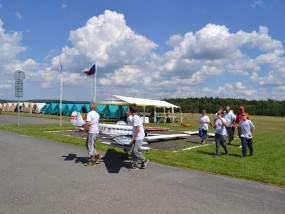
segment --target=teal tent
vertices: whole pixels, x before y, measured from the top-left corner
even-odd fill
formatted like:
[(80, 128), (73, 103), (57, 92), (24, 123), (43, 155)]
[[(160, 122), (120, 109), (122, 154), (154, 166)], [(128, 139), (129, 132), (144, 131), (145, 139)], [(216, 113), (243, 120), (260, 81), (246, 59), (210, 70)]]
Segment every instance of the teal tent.
[(83, 111), (85, 107), (86, 112), (83, 113), (87, 113), (90, 112), (90, 104), (84, 104), (83, 107)]
[(109, 115), (107, 116), (111, 119), (120, 119), (120, 109), (118, 105), (108, 105)]
[[(62, 110), (61, 111), (62, 115), (66, 115), (64, 113), (67, 107), (67, 104), (63, 104), (62, 102)], [(59, 105), (59, 111), (60, 111), (60, 103)], [(60, 112), (59, 112), (59, 113), (60, 113)]]
[(57, 103), (51, 103), (51, 110), (50, 114), (54, 115), (59, 114), (60, 110), (59, 109), (59, 104)]
[(107, 116), (107, 110), (106, 105), (97, 105), (97, 109), (96, 110), (97, 112), (100, 116), (100, 118), (106, 118)]
[(51, 104), (46, 104), (46, 105), (43, 112), (45, 113), (43, 114), (50, 114), (50, 113), (52, 109)]
[(83, 104), (74, 104), (75, 106), (76, 111), (82, 113), (82, 110)]
[(75, 106), (74, 104), (66, 104), (66, 107), (64, 111), (63, 110), (63, 115), (68, 116), (70, 116), (73, 111), (76, 111)]
[(46, 109), (51, 105), (49, 104), (47, 104), (43, 106), (40, 110), (40, 112), (45, 113)]
[(130, 107), (128, 106), (121, 106), (122, 110), (121, 111), (121, 116), (124, 117), (125, 117), (126, 113), (126, 110)]

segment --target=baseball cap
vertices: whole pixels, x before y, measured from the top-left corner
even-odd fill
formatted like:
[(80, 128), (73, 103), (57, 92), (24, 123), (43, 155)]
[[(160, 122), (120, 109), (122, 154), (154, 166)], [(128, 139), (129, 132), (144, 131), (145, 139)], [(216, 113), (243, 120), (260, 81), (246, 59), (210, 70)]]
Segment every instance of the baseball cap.
[(244, 106), (241, 106), (238, 108), (243, 109), (244, 109)]

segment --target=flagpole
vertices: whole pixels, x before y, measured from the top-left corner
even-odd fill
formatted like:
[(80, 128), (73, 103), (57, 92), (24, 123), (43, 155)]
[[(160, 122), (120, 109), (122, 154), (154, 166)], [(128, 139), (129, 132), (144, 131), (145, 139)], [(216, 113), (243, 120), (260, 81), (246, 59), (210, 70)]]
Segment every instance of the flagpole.
[(60, 57), (60, 70), (61, 68), (60, 73), (60, 128), (62, 125), (62, 68), (61, 55)]
[(94, 87), (94, 104), (96, 101), (96, 84), (97, 70), (97, 64), (95, 61), (95, 73), (94, 82), (95, 80)]

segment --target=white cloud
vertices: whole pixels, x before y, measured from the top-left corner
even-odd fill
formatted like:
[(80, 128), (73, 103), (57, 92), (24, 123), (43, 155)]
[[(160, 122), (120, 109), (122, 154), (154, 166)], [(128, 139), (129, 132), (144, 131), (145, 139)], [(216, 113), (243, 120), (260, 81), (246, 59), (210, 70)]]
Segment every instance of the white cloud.
[[(77, 94), (83, 94), (83, 100), (88, 100), (87, 93), (92, 95), (94, 88), (94, 76), (86, 77), (81, 73), (82, 69), (92, 65), (96, 61), (98, 66), (97, 79), (98, 94), (101, 100), (113, 94), (157, 99), (168, 97), (212, 96), (245, 98), (246, 99), (265, 99), (269, 97), (276, 99), (285, 99), (283, 90), (285, 83), (285, 69), (284, 50), (281, 42), (273, 39), (269, 34), (269, 29), (261, 25), (257, 31), (247, 32), (241, 30), (237, 32), (231, 32), (225, 25), (208, 24), (196, 32), (187, 32), (183, 35), (171, 35), (166, 43), (171, 49), (161, 55), (155, 53), (157, 44), (144, 36), (137, 33), (128, 26), (123, 15), (118, 13), (106, 10), (104, 14), (90, 18), (85, 25), (70, 32), (69, 37), (70, 45), (63, 47), (61, 52), (63, 68), (63, 80), (65, 88), (71, 88), (65, 96), (73, 97)], [(26, 48), (21, 45), (22, 36), (21, 32), (6, 33), (0, 19), (0, 48), (8, 51), (0, 53), (0, 65), (7, 73), (19, 68), (25, 69), (27, 77), (34, 82), (37, 82), (39, 87), (52, 89), (58, 87), (58, 77), (60, 69), (60, 55), (53, 57), (54, 49), (48, 53), (44, 63), (39, 63), (32, 59), (21, 61), (17, 59), (17, 55), (24, 52)], [(4, 83), (8, 87), (10, 83)]]
[(253, 8), (265, 8), (265, 6), (264, 1), (260, 0), (254, 0), (254, 2), (249, 5)]
[(4, 28), (3, 27), (3, 23), (1, 19), (0, 20), (0, 50), (1, 48), (0, 56), (0, 60), (1, 64), (16, 58), (17, 54), (24, 52), (27, 49), (19, 44), (22, 39), (22, 33), (18, 32), (6, 33)]
[(104, 14), (90, 18), (84, 26), (80, 28), (70, 32), (69, 39), (71, 42), (73, 47), (65, 47), (63, 50), (63, 56), (72, 66), (76, 66), (76, 64), (71, 62), (80, 62), (88, 64), (92, 63), (96, 61), (100, 67), (110, 66), (118, 68), (125, 64), (128, 64), (144, 62), (149, 56), (151, 52), (157, 45), (143, 36), (137, 34), (127, 26), (123, 15), (118, 13), (106, 10)]
[(21, 20), (22, 18), (22, 16), (20, 12), (16, 12), (15, 15), (18, 20)]
[[(147, 98), (181, 97), (194, 96), (243, 97), (247, 99), (256, 99), (258, 90), (263, 90), (263, 99), (272, 95), (268, 90), (266, 95), (266, 86), (275, 84), (279, 86), (285, 83), (274, 75), (284, 76), (284, 61), (283, 56), (284, 50), (281, 42), (271, 38), (267, 27), (260, 26), (258, 31), (248, 32), (240, 31), (233, 33), (225, 26), (209, 24), (196, 32), (188, 32), (183, 35), (171, 35), (167, 43), (172, 49), (161, 56), (154, 53), (157, 44), (136, 33), (127, 26), (123, 15), (115, 12), (105, 11), (105, 13), (97, 17), (93, 17), (87, 21), (86, 25), (71, 32), (69, 38), (73, 46), (62, 48), (62, 54), (66, 72), (72, 73), (82, 70), (82, 64), (86, 67), (96, 60), (99, 66), (98, 79), (99, 87), (106, 89), (101, 95), (108, 98), (112, 93), (129, 95), (137, 93)], [(76, 87), (88, 80), (92, 86), (92, 80), (80, 75), (75, 75), (67, 79), (65, 84), (70, 84)], [(53, 70), (59, 65), (59, 55), (52, 60)], [(245, 47), (256, 52), (255, 56), (248, 55), (244, 48)], [(263, 69), (265, 63), (270, 70)], [(261, 89), (255, 89), (257, 84)], [(248, 82), (239, 82), (240, 79)], [(258, 76), (261, 71), (263, 76)], [(140, 89), (135, 90), (136, 86)]]

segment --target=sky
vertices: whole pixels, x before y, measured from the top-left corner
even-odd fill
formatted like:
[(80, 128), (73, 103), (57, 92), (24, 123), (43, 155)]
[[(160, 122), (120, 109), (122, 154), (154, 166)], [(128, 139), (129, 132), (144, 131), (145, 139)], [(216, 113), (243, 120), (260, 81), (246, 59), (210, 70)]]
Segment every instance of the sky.
[[(0, 0), (0, 99), (16, 100), (14, 72), (18, 70), (24, 71), (25, 75), (23, 82), (23, 100), (40, 99), (60, 99), (60, 75), (62, 70), (62, 99), (72, 101), (94, 101), (101, 101), (115, 95), (152, 99), (202, 97), (238, 98), (250, 100), (285, 100), (285, 56), (284, 52), (285, 36), (284, 19), (285, 1), (281, 0), (150, 0), (48, 0)], [(94, 96), (95, 75), (87, 76), (81, 71), (91, 66), (97, 64), (96, 83), (96, 96)]]

